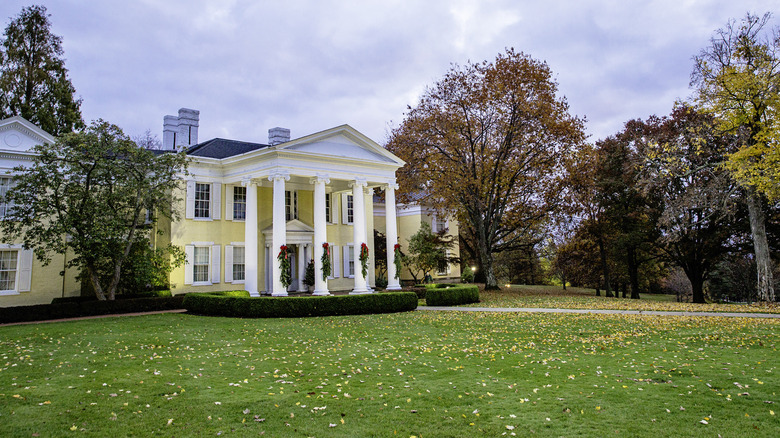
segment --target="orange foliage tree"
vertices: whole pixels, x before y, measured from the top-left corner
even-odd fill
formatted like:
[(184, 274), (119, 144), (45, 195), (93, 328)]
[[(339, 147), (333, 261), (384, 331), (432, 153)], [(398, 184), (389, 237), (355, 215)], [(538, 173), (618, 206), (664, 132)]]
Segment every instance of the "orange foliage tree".
[(402, 124), (392, 131), (387, 148), (408, 163), (398, 174), (400, 185), (399, 197), (402, 202), (417, 202), (432, 206), (438, 210), (456, 212), (459, 220), (462, 249), (470, 254), (484, 275), (487, 288), (498, 288), (493, 269), (493, 253), (531, 246), (542, 238), (542, 230), (550, 212), (558, 207), (562, 164), (574, 146), (583, 141), (584, 120), (571, 115), (565, 98), (557, 96), (557, 85), (547, 64), (510, 48), (493, 62), (471, 63), (464, 66), (453, 66), (439, 82), (426, 90), (417, 106), (408, 110)]

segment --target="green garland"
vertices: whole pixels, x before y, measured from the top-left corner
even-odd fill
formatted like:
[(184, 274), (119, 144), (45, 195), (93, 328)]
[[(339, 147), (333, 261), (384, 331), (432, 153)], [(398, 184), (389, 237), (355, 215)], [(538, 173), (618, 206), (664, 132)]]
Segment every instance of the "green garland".
[(367, 265), (369, 256), (369, 250), (366, 244), (362, 242), (361, 246), (359, 258), (360, 260), (362, 269), (361, 270), (364, 279), (366, 278), (368, 269)]
[(323, 252), (321, 259), (322, 265), (322, 278), (324, 282), (327, 278), (332, 274), (332, 268), (330, 260), (330, 245), (326, 242), (322, 244)]
[(394, 246), (394, 256), (395, 274), (394, 279), (400, 279), (400, 274), (402, 267), (402, 263), (401, 258), (402, 260), (401, 245), (397, 243)]
[(280, 280), (286, 290), (292, 282), (291, 277), (290, 252), (286, 245), (282, 245), (280, 248), (280, 251), (277, 257), (280, 263)]

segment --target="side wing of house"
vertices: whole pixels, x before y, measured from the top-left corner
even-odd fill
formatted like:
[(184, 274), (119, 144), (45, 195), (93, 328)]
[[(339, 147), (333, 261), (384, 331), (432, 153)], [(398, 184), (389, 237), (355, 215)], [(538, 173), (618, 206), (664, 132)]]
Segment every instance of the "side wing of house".
[[(77, 280), (75, 270), (64, 269), (65, 260), (64, 256), (54, 255), (51, 263), (45, 266), (33, 257), (32, 251), (24, 249), (21, 240), (10, 243), (0, 244), (0, 307), (40, 304), (48, 304), (56, 297), (80, 295), (80, 284)], [(0, 120), (0, 194), (5, 194), (12, 186), (13, 167), (29, 165), (34, 154), (30, 151), (35, 145), (54, 142), (55, 138), (20, 116)], [(4, 216), (13, 205), (0, 204), (0, 216)]]

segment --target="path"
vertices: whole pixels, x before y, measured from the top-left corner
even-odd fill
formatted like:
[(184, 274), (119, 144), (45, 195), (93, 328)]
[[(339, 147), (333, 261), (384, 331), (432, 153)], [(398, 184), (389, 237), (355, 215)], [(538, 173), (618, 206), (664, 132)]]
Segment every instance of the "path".
[(564, 309), (542, 308), (499, 308), (477, 307), (449, 307), (427, 306), (418, 306), (417, 310), (432, 311), (468, 311), (491, 312), (520, 312), (543, 313), (564, 313), (587, 314), (609, 314), (642, 315), (681, 316), (736, 317), (759, 318), (780, 318), (780, 314), (764, 313), (719, 312), (688, 312), (666, 311), (624, 310), (590, 309)]

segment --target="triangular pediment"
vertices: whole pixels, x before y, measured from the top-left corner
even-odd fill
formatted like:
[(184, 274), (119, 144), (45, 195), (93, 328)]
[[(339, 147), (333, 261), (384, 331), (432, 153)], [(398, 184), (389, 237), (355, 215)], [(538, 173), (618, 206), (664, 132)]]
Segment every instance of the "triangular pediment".
[(347, 125), (344, 125), (288, 142), (279, 146), (279, 150), (295, 151), (371, 162), (404, 164), (402, 160), (353, 128)]
[[(287, 233), (313, 233), (314, 229), (306, 224), (299, 220), (295, 219), (286, 222), (286, 229)], [(273, 224), (262, 231), (265, 234), (273, 234)]]
[(53, 143), (57, 140), (45, 131), (20, 116), (15, 116), (7, 119), (0, 120), (0, 150), (23, 152), (28, 151), (37, 145), (45, 143)]

